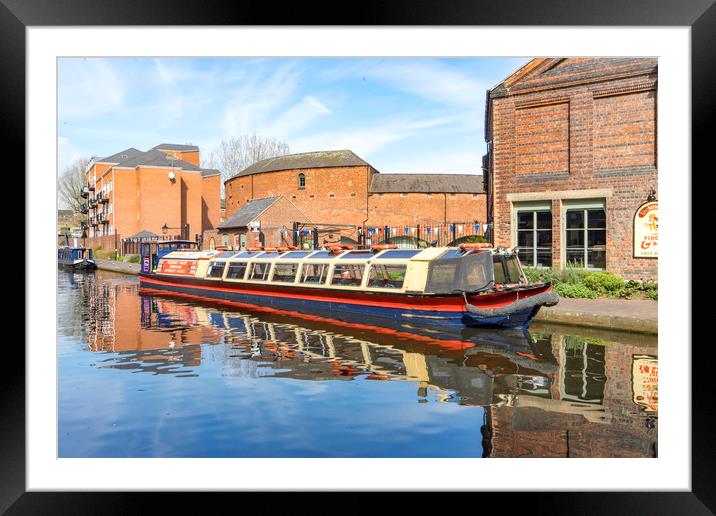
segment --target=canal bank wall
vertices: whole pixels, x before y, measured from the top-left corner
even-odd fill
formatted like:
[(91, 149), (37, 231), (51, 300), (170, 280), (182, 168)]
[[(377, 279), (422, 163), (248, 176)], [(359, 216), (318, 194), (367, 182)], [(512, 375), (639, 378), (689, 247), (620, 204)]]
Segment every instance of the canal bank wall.
[(553, 307), (543, 307), (536, 316), (535, 321), (593, 328), (601, 328), (658, 335), (658, 302), (647, 299), (636, 299), (632, 300), (620, 299), (582, 299), (560, 298), (559, 303)]
[[(658, 334), (658, 302), (650, 300), (596, 299), (579, 299), (561, 298), (559, 304), (553, 307), (543, 307), (535, 318), (536, 322), (561, 324), (589, 328), (609, 329), (655, 335)], [(140, 264), (120, 262), (110, 260), (96, 259), (98, 269), (127, 274), (138, 275), (140, 270)]]
[(140, 271), (140, 264), (136, 263), (120, 262), (112, 260), (100, 259), (94, 259), (98, 269), (127, 274), (138, 275)]

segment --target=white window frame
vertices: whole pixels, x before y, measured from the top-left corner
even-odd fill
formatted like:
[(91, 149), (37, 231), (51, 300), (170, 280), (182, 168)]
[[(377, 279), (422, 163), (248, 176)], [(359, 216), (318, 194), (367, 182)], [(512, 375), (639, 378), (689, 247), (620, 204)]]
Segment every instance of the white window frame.
[[(600, 198), (595, 199), (562, 200), (561, 207), (561, 226), (560, 230), (561, 236), (560, 254), (563, 267), (567, 267), (567, 262), (566, 258), (567, 252), (567, 223), (566, 215), (567, 211), (575, 210), (602, 209), (605, 211), (605, 225), (604, 230), (606, 233), (606, 240), (608, 243), (609, 233), (608, 222), (606, 217), (607, 211), (606, 199)], [(607, 258), (607, 246), (605, 243), (605, 268), (590, 267), (587, 265), (588, 233), (588, 219), (585, 212), (584, 243), (584, 269), (592, 271), (601, 271), (606, 270)]]
[[(544, 211), (549, 211), (553, 220), (554, 216), (551, 199), (541, 201), (517, 202), (512, 202), (512, 246), (518, 246), (518, 217), (520, 212), (529, 211), (529, 212)], [(536, 215), (534, 215), (533, 242), (533, 250), (534, 254), (532, 264), (520, 263), (524, 267), (528, 267), (544, 269), (548, 269), (552, 267), (540, 266), (536, 265), (537, 255)], [(552, 228), (552, 242), (551, 246), (552, 260), (552, 265), (554, 265), (554, 248), (553, 244), (554, 238), (554, 231)]]

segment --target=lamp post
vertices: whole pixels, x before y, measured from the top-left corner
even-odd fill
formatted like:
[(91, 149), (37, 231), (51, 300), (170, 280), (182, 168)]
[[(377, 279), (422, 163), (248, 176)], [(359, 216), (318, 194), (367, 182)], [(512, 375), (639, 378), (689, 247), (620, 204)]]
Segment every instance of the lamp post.
[(183, 235), (182, 233), (181, 237), (184, 237), (184, 231), (186, 236), (185, 238), (189, 241), (189, 232), (190, 226), (188, 223), (184, 224), (183, 228), (181, 227), (169, 227), (166, 223), (161, 227), (163, 235), (167, 235), (169, 229), (178, 230), (183, 230)]

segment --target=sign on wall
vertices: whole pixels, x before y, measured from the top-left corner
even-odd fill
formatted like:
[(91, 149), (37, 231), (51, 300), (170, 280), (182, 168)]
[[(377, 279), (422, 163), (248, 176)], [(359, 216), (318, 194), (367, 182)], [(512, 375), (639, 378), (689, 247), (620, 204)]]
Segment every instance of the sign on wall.
[(658, 201), (650, 201), (639, 207), (634, 216), (634, 257), (639, 258), (658, 258)]
[(633, 401), (647, 412), (658, 412), (658, 360), (656, 356), (650, 355), (632, 355), (632, 375)]

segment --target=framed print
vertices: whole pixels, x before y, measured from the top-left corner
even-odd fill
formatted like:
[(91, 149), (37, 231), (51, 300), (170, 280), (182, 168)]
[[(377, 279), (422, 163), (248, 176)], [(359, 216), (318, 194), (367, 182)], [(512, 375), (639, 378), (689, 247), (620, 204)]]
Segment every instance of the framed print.
[[(207, 8), (159, 1), (135, 10), (116, 4), (2, 1), (3, 116), (9, 145), (25, 170), (25, 250), (9, 254), (22, 257), (27, 279), (26, 350), (8, 344), (0, 488), (0, 508), (10, 514), (139, 509), (149, 495), (116, 491), (482, 491), (497, 499), (506, 490), (527, 509), (536, 501), (556, 513), (674, 513), (711, 514), (715, 509), (707, 360), (691, 342), (691, 169), (703, 152), (712, 105), (715, 8), (710, 2), (599, 4), (599, 9), (522, 1), (490, 10), (463, 1), (436, 10), (423, 2), (357, 6), (350, 26), (309, 5), (298, 14), (255, 4)], [(72, 167), (77, 169), (74, 194), (63, 194)]]

